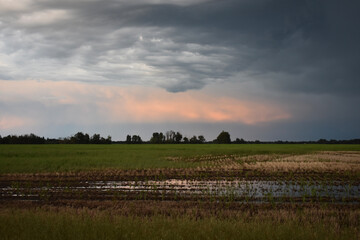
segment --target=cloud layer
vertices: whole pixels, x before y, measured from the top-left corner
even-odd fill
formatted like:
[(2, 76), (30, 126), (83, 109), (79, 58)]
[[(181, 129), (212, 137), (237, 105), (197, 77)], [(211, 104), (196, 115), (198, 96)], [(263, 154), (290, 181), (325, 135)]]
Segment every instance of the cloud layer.
[(187, 1), (183, 0), (163, 1), (98, 1), (94, 0), (70, 1), (35, 1), (28, 0), (16, 1), (0, 0), (0, 75), (1, 79), (15, 80), (20, 79), (36, 79), (105, 82), (113, 84), (135, 84), (161, 87), (171, 92), (179, 92), (191, 89), (200, 89), (209, 84), (227, 81), (242, 81), (235, 78), (239, 72), (244, 73), (265, 86), (282, 91), (307, 92), (341, 94), (358, 94), (360, 87), (358, 79), (359, 71), (356, 63), (360, 60), (359, 50), (360, 32), (355, 23), (359, 22), (360, 18), (355, 9), (360, 5), (354, 1), (340, 4), (335, 1), (290, 1), (283, 0), (237, 1), (233, 0), (219, 1)]

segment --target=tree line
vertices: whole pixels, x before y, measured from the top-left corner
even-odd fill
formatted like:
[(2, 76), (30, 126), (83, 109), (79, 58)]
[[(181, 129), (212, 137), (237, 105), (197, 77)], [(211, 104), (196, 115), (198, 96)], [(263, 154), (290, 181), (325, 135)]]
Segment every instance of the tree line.
[(112, 136), (103, 137), (99, 134), (93, 134), (91, 137), (88, 133), (78, 132), (70, 137), (54, 139), (41, 137), (34, 134), (27, 134), (18, 136), (16, 135), (10, 135), (3, 137), (0, 134), (0, 144), (109, 144), (113, 143), (122, 144), (143, 144), (147, 143), (154, 144), (202, 144), (206, 143), (227, 144), (300, 144), (360, 144), (360, 139), (342, 140), (333, 140), (320, 139), (317, 141), (266, 141), (266, 142), (257, 140), (253, 141), (247, 141), (242, 138), (241, 139), (237, 138), (232, 142), (229, 132), (223, 131), (217, 136), (217, 138), (211, 141), (207, 141), (203, 135), (189, 137), (184, 137), (181, 133), (171, 130), (164, 133), (155, 131), (149, 141), (143, 141), (139, 135), (127, 135), (125, 141), (112, 141)]
[(172, 130), (168, 131), (164, 134), (161, 132), (154, 132), (150, 140), (150, 143), (157, 144), (169, 143), (171, 144), (178, 143), (182, 143), (189, 144), (187, 143), (196, 144), (205, 143), (206, 141), (205, 137), (202, 135), (196, 136), (190, 137), (192, 138), (184, 137), (180, 132), (176, 132)]
[(0, 137), (0, 144), (111, 144), (112, 142), (111, 136), (106, 137), (108, 138), (101, 137), (101, 135), (99, 134), (95, 134), (91, 136), (90, 135), (86, 133), (79, 132), (74, 135), (66, 138), (53, 139), (49, 138), (45, 139), (44, 137), (40, 137), (34, 134), (27, 134), (18, 136), (16, 135), (9, 135), (5, 137)]

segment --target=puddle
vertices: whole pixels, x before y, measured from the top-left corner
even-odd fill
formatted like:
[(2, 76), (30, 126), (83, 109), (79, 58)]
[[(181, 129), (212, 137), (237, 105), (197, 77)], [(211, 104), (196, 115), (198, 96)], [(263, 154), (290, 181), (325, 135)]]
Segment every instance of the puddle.
[(274, 199), (287, 199), (286, 201), (293, 199), (312, 199), (324, 201), (339, 202), (344, 202), (344, 198), (348, 202), (360, 202), (360, 185), (343, 184), (342, 182), (336, 181), (321, 183), (306, 182), (276, 181), (247, 181), (243, 180), (231, 181), (217, 181), (181, 180), (171, 179), (163, 181), (104, 181), (82, 182), (76, 186), (61, 186), (23, 187), (19, 186), (15, 187), (9, 186), (1, 188), (1, 192), (0, 197), (5, 198), (11, 196), (19, 199), (34, 198), (44, 195), (50, 196), (63, 196), (68, 193), (75, 194), (73, 195), (84, 193), (96, 194), (97, 198), (119, 193), (136, 195), (145, 194), (151, 194), (155, 196), (170, 197), (175, 195), (180, 197), (203, 198), (225, 198), (235, 201), (262, 201), (271, 201)]
[(301, 197), (305, 196), (314, 197), (328, 197), (332, 198), (353, 197), (360, 197), (360, 186), (344, 185), (339, 182), (332, 182), (332, 184), (319, 184), (315, 185), (307, 182), (303, 183), (293, 182), (263, 181), (215, 181), (181, 180), (171, 179), (173, 180), (159, 181), (136, 181), (108, 181), (86, 182), (89, 184), (88, 189), (113, 190), (117, 190), (141, 192), (143, 191), (176, 192), (180, 194), (193, 194), (222, 196), (231, 194), (237, 197), (248, 196), (259, 198), (267, 197), (271, 195), (274, 197)]

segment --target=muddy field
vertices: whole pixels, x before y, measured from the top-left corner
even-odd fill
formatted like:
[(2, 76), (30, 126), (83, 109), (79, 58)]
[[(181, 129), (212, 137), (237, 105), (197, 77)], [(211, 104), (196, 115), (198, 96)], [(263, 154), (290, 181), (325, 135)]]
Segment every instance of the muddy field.
[[(31, 236), (37, 239), (288, 239), (290, 235), (292, 239), (360, 239), (360, 151), (350, 151), (322, 152), (313, 153), (231, 154), (204, 154), (180, 157), (169, 154), (158, 160), (162, 165), (171, 167), (122, 169), (118, 167), (102, 169), (50, 172), (14, 173), (0, 173), (0, 234), (3, 239), (27, 239)], [(37, 149), (33, 156), (28, 151), (20, 162), (27, 163), (25, 156), (32, 156), (31, 163), (37, 163), (39, 167), (48, 154), (54, 158), (54, 151), (44, 155), (43, 149)], [(14, 153), (6, 153), (9, 163), (12, 158), (21, 158)], [(22, 170), (32, 169), (33, 166), (24, 166)], [(14, 163), (8, 172), (12, 172), (16, 167)], [(67, 163), (61, 159), (54, 159), (59, 163)], [(97, 156), (93, 163), (98, 164), (99, 160)], [(125, 158), (124, 164), (131, 160)], [(87, 159), (87, 155), (81, 159)]]
[(109, 169), (100, 171), (49, 173), (15, 174), (1, 174), (0, 179), (0, 201), (4, 203), (18, 202), (56, 204), (60, 202), (95, 201), (183, 201), (223, 202), (246, 204), (252, 203), (256, 204), (311, 203), (325, 203), (360, 206), (360, 152), (319, 152), (315, 154), (291, 155), (272, 154), (247, 156), (231, 155), (216, 156), (206, 155), (191, 158), (167, 157), (168, 161), (198, 162), (199, 166), (195, 168), (171, 168), (124, 170), (115, 170)]

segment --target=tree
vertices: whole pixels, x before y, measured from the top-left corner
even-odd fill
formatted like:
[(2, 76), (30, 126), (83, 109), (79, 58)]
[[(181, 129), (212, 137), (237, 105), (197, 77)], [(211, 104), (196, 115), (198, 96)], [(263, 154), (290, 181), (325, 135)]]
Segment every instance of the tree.
[(90, 139), (90, 138), (88, 134), (81, 133), (83, 132), (79, 132), (77, 133), (72, 137), (71, 138), (71, 142), (73, 143), (84, 144), (89, 143)]
[(90, 142), (90, 138), (89, 134), (86, 133), (84, 136), (84, 143), (86, 143), (86, 144)]
[(161, 143), (165, 142), (165, 137), (163, 133), (161, 131), (159, 134), (159, 142)]
[(235, 143), (239, 144), (243, 144), (247, 142), (242, 138), (241, 139), (237, 138), (236, 137)]
[(132, 140), (130, 135), (127, 135), (126, 139), (126, 143), (129, 143), (127, 144), (131, 143), (131, 139)]
[(189, 143), (189, 140), (186, 136), (185, 138), (184, 136), (183, 141), (185, 144)]
[(112, 137), (109, 135), (108, 135), (105, 141), (105, 143), (110, 144), (112, 143)]
[(90, 142), (94, 144), (99, 144), (100, 142), (100, 134), (95, 134), (91, 137)]
[(158, 132), (154, 132), (152, 135), (151, 140), (150, 138), (150, 143), (160, 143), (158, 141), (159, 137), (159, 133)]
[(198, 136), (198, 139), (199, 143), (204, 143), (206, 141), (203, 135), (199, 135), (201, 136)]
[(175, 132), (171, 130), (169, 131), (167, 131), (165, 135), (166, 135), (166, 142), (169, 142), (170, 143), (175, 141)]
[(183, 137), (181, 133), (179, 132), (178, 131), (175, 135), (175, 139), (176, 143), (180, 143)]
[(151, 137), (150, 142), (155, 144), (162, 143), (165, 141), (165, 135), (164, 137), (163, 133), (154, 132), (152, 138)]
[(194, 137), (190, 138), (190, 143), (198, 143), (198, 140), (196, 136), (192, 136)]
[(138, 144), (142, 143), (142, 140), (140, 136), (138, 135), (133, 135), (131, 141), (133, 143)]
[(137, 144), (142, 143), (142, 140), (140, 136), (139, 135), (135, 135), (131, 136), (132, 135), (127, 135), (126, 139), (126, 143), (129, 144)]
[(322, 144), (326, 144), (327, 142), (327, 140), (325, 139), (319, 139), (317, 142), (317, 143)]
[(228, 132), (222, 131), (218, 136), (216, 140), (217, 143), (226, 144), (231, 143), (231, 141), (230, 134)]

